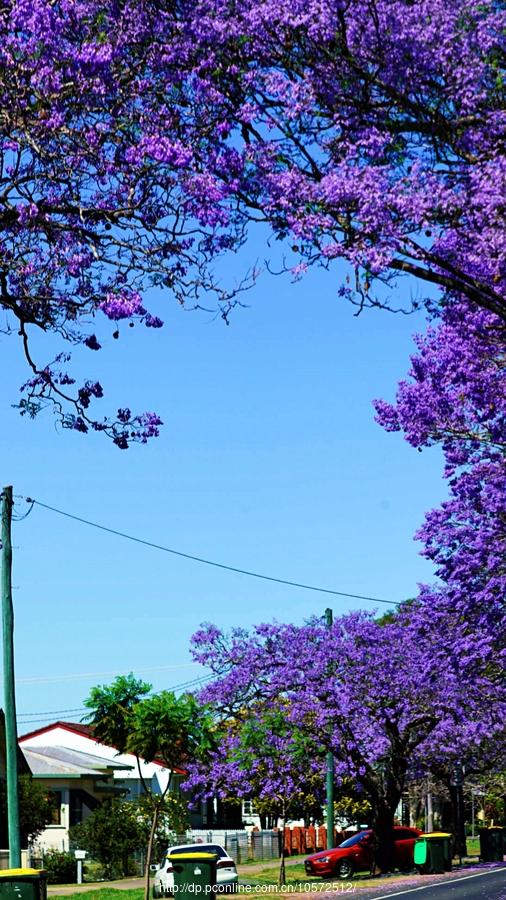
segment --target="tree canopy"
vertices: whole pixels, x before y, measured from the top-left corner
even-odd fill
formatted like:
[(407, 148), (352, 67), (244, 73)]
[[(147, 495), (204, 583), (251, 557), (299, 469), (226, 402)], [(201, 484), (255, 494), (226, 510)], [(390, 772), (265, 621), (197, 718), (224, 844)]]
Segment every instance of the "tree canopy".
[[(151, 286), (167, 291), (185, 306), (213, 305), (226, 319), (241, 286), (223, 287), (213, 273), (217, 256), (240, 248), (254, 222), (265, 222), (274, 236), (286, 242), (286, 268), (296, 276), (313, 263), (329, 266), (336, 257), (348, 262), (351, 276), (339, 280), (338, 291), (360, 305), (397, 306), (392, 294), (402, 274), (439, 289), (429, 303), (468, 300), (504, 319), (505, 258), (502, 231), (506, 170), (504, 160), (504, 8), (494, 0), (422, 0), (348, 0), (336, 3), (323, 0), (148, 2), (77, 0), (8, 0), (0, 18), (0, 224), (0, 303), (8, 313), (5, 329), (19, 334), (31, 373), (22, 391), (21, 412), (32, 416), (49, 404), (63, 425), (84, 432), (92, 428), (106, 433), (122, 448), (157, 434), (161, 419), (154, 413), (133, 414), (126, 405), (108, 419), (92, 412), (104, 389), (94, 377), (78, 384), (68, 368), (71, 348), (100, 349), (103, 316), (118, 337), (122, 323), (161, 327), (161, 319), (148, 311), (145, 297)], [(40, 331), (55, 335), (46, 352), (31, 340)], [(416, 291), (407, 307), (425, 302), (427, 294)]]
[[(421, 774), (436, 760), (460, 761), (471, 749), (477, 754), (481, 741), (503, 734), (505, 696), (496, 669), (494, 639), (489, 630), (476, 633), (462, 616), (454, 616), (445, 596), (434, 593), (429, 603), (427, 597), (399, 611), (391, 623), (381, 624), (370, 615), (360, 612), (337, 618), (330, 630), (320, 619), (304, 625), (260, 625), (250, 633), (236, 628), (228, 637), (211, 624), (194, 635), (194, 656), (215, 674), (215, 679), (202, 691), (202, 698), (223, 716), (251, 720), (253, 729), (258, 719), (258, 704), (278, 715), (281, 708), (290, 726), (310, 741), (316, 763), (325, 751), (333, 751), (337, 784), (351, 780), (371, 804), (371, 822), (386, 844), (407, 777)], [(241, 765), (237, 745), (220, 744), (216, 750), (234, 783), (240, 775)], [(286, 762), (280, 759), (276, 777), (286, 779), (291, 774)], [(194, 778), (199, 783), (201, 766), (196, 766)], [(305, 764), (310, 772), (311, 758)]]
[[(151, 819), (147, 848), (145, 900), (149, 900), (149, 871), (158, 823), (165, 810), (165, 799), (170, 787), (173, 771), (179, 769), (200, 754), (204, 754), (209, 743), (209, 726), (206, 710), (189, 694), (178, 697), (168, 690), (151, 695), (151, 685), (138, 679), (131, 673), (127, 676), (118, 676), (110, 685), (93, 687), (84, 705), (91, 710), (88, 718), (97, 740), (117, 748), (118, 752), (134, 754), (146, 801), (151, 807)], [(158, 792), (142, 777), (141, 760), (160, 763), (168, 769), (168, 777), (165, 788)]]

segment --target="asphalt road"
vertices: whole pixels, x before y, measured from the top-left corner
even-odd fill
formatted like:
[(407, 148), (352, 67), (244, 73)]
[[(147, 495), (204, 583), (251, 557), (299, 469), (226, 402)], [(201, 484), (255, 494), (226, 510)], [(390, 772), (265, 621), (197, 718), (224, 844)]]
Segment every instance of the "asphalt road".
[[(448, 880), (440, 884), (433, 883), (400, 891), (393, 890), (373, 895), (367, 894), (367, 900), (388, 900), (392, 898), (411, 900), (506, 900), (506, 867), (488, 870)], [(356, 897), (360, 897), (359, 891)]]

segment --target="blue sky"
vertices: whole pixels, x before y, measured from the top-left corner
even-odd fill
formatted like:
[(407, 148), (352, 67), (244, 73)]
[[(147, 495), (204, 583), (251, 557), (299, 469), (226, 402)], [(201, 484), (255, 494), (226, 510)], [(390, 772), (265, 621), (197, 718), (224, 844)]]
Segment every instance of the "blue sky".
[[(101, 436), (84, 436), (55, 429), (50, 412), (30, 423), (10, 407), (26, 374), (15, 338), (0, 337), (3, 376), (0, 396), (2, 416), (1, 480), (15, 489), (17, 513), (26, 511), (25, 496), (151, 541), (228, 564), (310, 584), (397, 601), (414, 594), (418, 582), (432, 580), (431, 566), (420, 557), (413, 535), (425, 512), (445, 496), (439, 451), (416, 453), (397, 435), (385, 434), (374, 422), (373, 397), (393, 398), (397, 381), (407, 372), (413, 332), (423, 328), (423, 319), (370, 310), (357, 318), (348, 304), (338, 298), (339, 272), (312, 271), (299, 283), (265, 274), (245, 298), (248, 308), (234, 311), (229, 328), (204, 312), (183, 313), (170, 298), (153, 297), (153, 309), (166, 320), (163, 330), (123, 329), (117, 342), (107, 325), (104, 351), (97, 355), (87, 351), (78, 365), (86, 375), (100, 377), (111, 409), (121, 405), (157, 411), (165, 422), (161, 437), (149, 445), (120, 452)], [(201, 622), (210, 621), (225, 628), (273, 620), (299, 622), (331, 605), (335, 615), (362, 606), (373, 610), (375, 605), (267, 583), (199, 565), (109, 535), (36, 507), (26, 520), (14, 524), (15, 652), (18, 729), (22, 734), (58, 718), (77, 720), (90, 687), (131, 671), (151, 682), (155, 689), (174, 688), (204, 674), (191, 660), (188, 641)]]

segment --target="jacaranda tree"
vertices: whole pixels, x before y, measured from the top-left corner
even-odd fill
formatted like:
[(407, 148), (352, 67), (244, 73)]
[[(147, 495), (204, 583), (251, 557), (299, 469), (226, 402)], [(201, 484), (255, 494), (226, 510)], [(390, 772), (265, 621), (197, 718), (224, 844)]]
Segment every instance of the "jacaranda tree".
[[(18, 334), (32, 375), (22, 388), (21, 412), (33, 416), (44, 406), (51, 405), (63, 425), (85, 433), (90, 427), (107, 433), (120, 448), (157, 434), (161, 419), (152, 412), (134, 416), (125, 405), (112, 419), (98, 418), (89, 409), (103, 394), (102, 384), (92, 379), (77, 385), (68, 370), (69, 350), (78, 345), (91, 352), (100, 350), (100, 316), (111, 322), (109, 334), (118, 339), (122, 323), (140, 322), (149, 328), (159, 328), (163, 322), (147, 310), (142, 295), (151, 285), (169, 290), (183, 304), (197, 305), (202, 294), (226, 317), (232, 301), (226, 291), (214, 285), (208, 263), (238, 237), (233, 217), (219, 210), (208, 176), (194, 165), (193, 143), (202, 145), (175, 99), (179, 91), (179, 59), (173, 55), (173, 41), (181, 26), (172, 3), (78, 0), (7, 0), (0, 15), (0, 304), (9, 314), (2, 330)], [(46, 359), (36, 341), (37, 332), (53, 333), (58, 340), (48, 343)]]
[[(505, 681), (506, 655), (506, 359), (504, 351), (504, 326), (495, 315), (462, 302), (446, 308), (424, 335), (419, 336), (408, 379), (400, 383), (395, 404), (377, 402), (378, 421), (389, 430), (402, 431), (409, 442), (419, 450), (434, 444), (442, 446), (450, 497), (438, 508), (429, 512), (417, 536), (423, 543), (423, 554), (434, 563), (436, 573), (445, 586), (440, 598), (447, 605), (448, 614), (466, 623), (468, 645), (477, 644), (484, 638), (493, 650), (488, 668), (489, 686), (482, 696), (483, 704), (496, 705)], [(506, 749), (506, 728), (489, 743), (482, 741), (481, 725), (478, 720), (475, 724), (476, 733), (464, 725), (460, 748), (452, 758), (443, 762), (434, 759), (428, 763), (431, 770), (446, 782), (452, 795), (456, 791), (454, 771), (463, 767), (468, 774), (500, 770)], [(430, 608), (435, 590), (429, 587), (422, 587), (419, 598)]]
[[(99, 350), (107, 319), (116, 338), (123, 323), (160, 327), (160, 319), (148, 311), (144, 296), (151, 286), (166, 290), (186, 306), (213, 305), (226, 319), (238, 287), (221, 287), (212, 275), (216, 256), (242, 245), (252, 222), (263, 221), (277, 238), (288, 241), (286, 267), (298, 274), (313, 263), (328, 266), (337, 256), (349, 262), (350, 278), (338, 282), (339, 291), (360, 304), (397, 305), (390, 295), (399, 274), (439, 287), (447, 303), (464, 297), (504, 319), (504, 247), (502, 223), (506, 169), (504, 162), (504, 8), (494, 0), (422, 0), (348, 0), (339, 3), (328, 0), (203, 0), (169, 3), (164, 0), (54, 0), (7, 0), (0, 16), (0, 303), (8, 315), (3, 328), (19, 335), (31, 373), (22, 393), (21, 412), (30, 415), (51, 404), (63, 425), (85, 433), (90, 427), (108, 434), (120, 448), (157, 433), (161, 420), (153, 412), (134, 415), (126, 405), (108, 420), (92, 412), (104, 389), (94, 377), (77, 384), (68, 368), (70, 348)], [(31, 339), (42, 331), (57, 336), (45, 349)], [(413, 304), (424, 302), (425, 294), (417, 293)]]
[(424, 335), (417, 338), (417, 353), (413, 356), (409, 379), (400, 383), (395, 405), (377, 401), (378, 420), (389, 430), (402, 431), (413, 446), (419, 449), (435, 444), (441, 445), (445, 460), (445, 473), (449, 486), (449, 499), (437, 509), (428, 513), (418, 536), (423, 543), (423, 553), (435, 564), (436, 572), (451, 593), (455, 611), (496, 630), (498, 639), (504, 626), (504, 601), (506, 586), (506, 361), (504, 350), (504, 330), (496, 316), (462, 303), (444, 310), (440, 320)]
[[(445, 598), (436, 593), (401, 610), (390, 623), (382, 624), (363, 612), (338, 618), (330, 630), (318, 619), (306, 625), (262, 625), (250, 633), (237, 629), (227, 636), (210, 624), (193, 638), (195, 657), (217, 676), (204, 690), (202, 697), (222, 715), (254, 717), (260, 699), (265, 708), (282, 709), (291, 727), (309, 738), (317, 747), (334, 753), (336, 780), (350, 780), (371, 804), (371, 823), (379, 837), (378, 862), (383, 870), (390, 868), (393, 818), (408, 777), (427, 770), (429, 760), (457, 758), (472, 741), (477, 749), (480, 742), (502, 731), (505, 710), (504, 685), (499, 692), (494, 664), (494, 642), (489, 630), (473, 636), (464, 618), (452, 615)], [(230, 767), (232, 782), (241, 776), (235, 752), (223, 746), (223, 765)], [(201, 766), (194, 767), (195, 784), (201, 780)], [(494, 695), (494, 702), (483, 703), (483, 698)]]
[[(294, 0), (241, 0), (202, 0), (196, 3), (183, 39), (192, 34), (193, 50), (186, 50), (193, 69), (185, 98), (233, 155), (227, 174), (223, 172), (221, 154), (212, 170), (219, 184), (224, 180), (248, 218), (267, 220), (278, 237), (289, 237), (302, 265), (345, 257), (355, 269), (359, 303), (369, 303), (374, 280), (403, 272), (437, 285), (452, 296), (465, 296), (504, 317), (504, 244), (501, 237), (506, 168), (504, 162), (504, 6), (492, 0), (477, 4), (471, 0), (422, 0), (348, 0), (341, 2)], [(199, 150), (199, 157), (209, 169), (209, 155)], [(381, 291), (376, 302), (386, 302)]]
[(276, 821), (281, 820), (281, 844), (279, 884), (285, 885), (285, 825), (287, 817), (296, 818), (304, 808), (317, 808), (324, 801), (325, 759), (320, 743), (293, 726), (282, 703), (275, 705), (260, 702), (246, 705), (242, 710), (235, 709), (231, 717), (224, 713), (217, 724), (214, 740), (215, 747), (193, 771), (191, 781), (192, 791), (202, 798), (219, 796), (223, 799), (253, 798), (256, 808), (266, 810)]

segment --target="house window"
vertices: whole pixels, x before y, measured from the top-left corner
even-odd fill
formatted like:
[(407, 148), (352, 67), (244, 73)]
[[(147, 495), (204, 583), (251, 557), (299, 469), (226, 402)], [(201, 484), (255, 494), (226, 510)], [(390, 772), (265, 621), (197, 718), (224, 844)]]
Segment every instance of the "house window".
[(256, 810), (254, 806), (253, 801), (249, 800), (244, 800), (243, 803), (243, 811), (242, 809), (243, 816), (248, 817), (256, 815)]
[(55, 791), (49, 791), (48, 797), (50, 802), (50, 816), (51, 816), (49, 824), (54, 825), (61, 825), (61, 817), (62, 795), (61, 791), (53, 790)]

